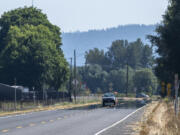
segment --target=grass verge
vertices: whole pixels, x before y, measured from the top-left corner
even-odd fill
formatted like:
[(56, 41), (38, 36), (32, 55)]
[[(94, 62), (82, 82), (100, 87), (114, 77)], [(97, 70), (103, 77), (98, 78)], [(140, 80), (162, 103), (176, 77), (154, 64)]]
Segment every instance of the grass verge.
[(85, 103), (83, 102), (79, 102), (75, 104), (75, 103), (66, 102), (60, 103), (54, 104), (56, 105), (44, 106), (40, 105), (35, 108), (24, 110), (13, 111), (7, 112), (0, 112), (0, 117), (4, 116), (13, 115), (24, 114), (33, 112), (44, 111), (52, 110), (63, 109), (68, 109), (80, 107), (84, 107), (92, 105), (102, 104), (101, 103), (100, 101), (90, 101)]
[(144, 115), (140, 123), (136, 126), (140, 128), (135, 128), (139, 130), (139, 132), (135, 135), (180, 135), (180, 115), (176, 116), (175, 115), (174, 111), (173, 102), (166, 99), (159, 101), (154, 101), (150, 104), (147, 107), (144, 113)]

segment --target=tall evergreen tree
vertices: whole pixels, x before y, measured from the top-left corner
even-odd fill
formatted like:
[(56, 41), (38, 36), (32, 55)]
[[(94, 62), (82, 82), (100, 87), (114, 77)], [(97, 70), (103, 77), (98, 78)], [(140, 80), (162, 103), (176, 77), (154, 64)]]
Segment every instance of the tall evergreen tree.
[(161, 24), (156, 28), (157, 36), (148, 36), (148, 37), (152, 43), (156, 46), (157, 46), (157, 53), (159, 54), (159, 58), (157, 58), (157, 62), (156, 73), (159, 78), (164, 81), (172, 81), (175, 73), (179, 73), (180, 75), (180, 61), (179, 63), (180, 55), (180, 30), (180, 0), (169, 0), (169, 4), (167, 9), (166, 11), (164, 16), (163, 14), (163, 20)]

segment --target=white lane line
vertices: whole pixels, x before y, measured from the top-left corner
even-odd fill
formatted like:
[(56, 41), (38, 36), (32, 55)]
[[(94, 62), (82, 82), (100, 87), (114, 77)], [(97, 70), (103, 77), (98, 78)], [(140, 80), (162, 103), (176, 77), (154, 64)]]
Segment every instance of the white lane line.
[(136, 110), (125, 117), (119, 121), (118, 121), (110, 126), (105, 128), (98, 132), (93, 135), (99, 135), (104, 132), (113, 127), (119, 124), (128, 118), (132, 115), (146, 106), (146, 105)]

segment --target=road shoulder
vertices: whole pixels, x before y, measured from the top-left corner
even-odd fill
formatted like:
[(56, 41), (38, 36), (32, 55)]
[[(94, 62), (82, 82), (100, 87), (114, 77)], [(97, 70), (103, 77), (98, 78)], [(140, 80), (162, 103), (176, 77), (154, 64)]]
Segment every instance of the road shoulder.
[(117, 124), (118, 125), (113, 126), (110, 128), (104, 131), (103, 132), (98, 134), (99, 135), (130, 135), (134, 134), (135, 130), (133, 130), (133, 125), (134, 125), (141, 120), (142, 117), (145, 109), (145, 106), (143, 107), (128, 117), (122, 121)]

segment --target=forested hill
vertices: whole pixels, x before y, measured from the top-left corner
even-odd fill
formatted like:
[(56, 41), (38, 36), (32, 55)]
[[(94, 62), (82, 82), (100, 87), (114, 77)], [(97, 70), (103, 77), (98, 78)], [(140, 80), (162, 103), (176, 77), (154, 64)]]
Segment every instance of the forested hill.
[(69, 58), (73, 56), (73, 50), (76, 49), (77, 51), (77, 64), (80, 65), (84, 64), (84, 54), (86, 50), (92, 49), (96, 47), (97, 48), (106, 50), (111, 45), (112, 41), (114, 41), (120, 39), (125, 39), (129, 41), (134, 41), (138, 38), (141, 38), (143, 42), (147, 43), (148, 42), (146, 39), (146, 35), (155, 33), (154, 32), (155, 28), (156, 25), (123, 25), (125, 26), (120, 26), (103, 30), (92, 30), (85, 32), (62, 33), (63, 47), (64, 53), (66, 58)]

